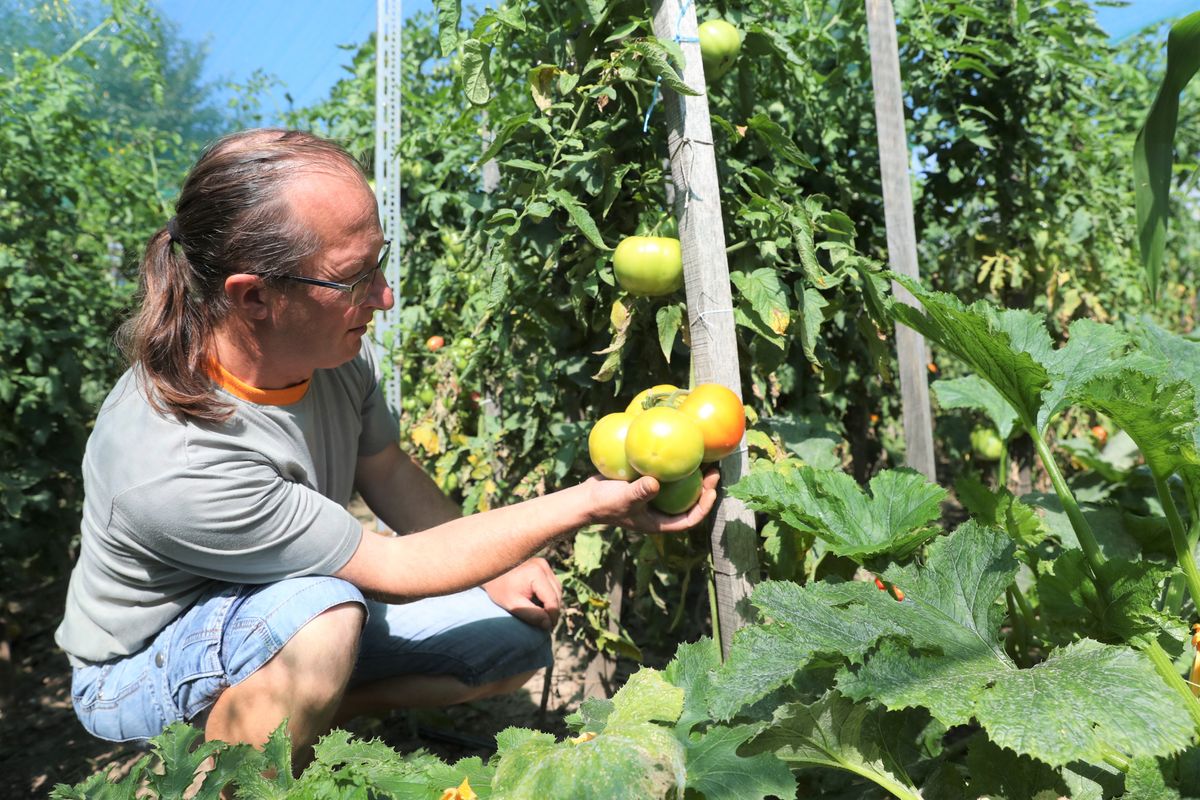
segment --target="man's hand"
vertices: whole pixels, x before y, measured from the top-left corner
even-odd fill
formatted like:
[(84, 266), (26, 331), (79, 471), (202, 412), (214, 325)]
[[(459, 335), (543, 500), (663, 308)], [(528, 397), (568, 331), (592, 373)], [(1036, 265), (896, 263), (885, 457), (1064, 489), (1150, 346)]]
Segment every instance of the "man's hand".
[(716, 499), (716, 488), (720, 478), (719, 470), (710, 467), (704, 474), (701, 495), (696, 504), (684, 514), (668, 515), (658, 511), (651, 506), (650, 502), (660, 489), (660, 483), (653, 477), (643, 476), (632, 482), (605, 479), (598, 477), (589, 478), (583, 485), (590, 489), (596, 521), (644, 532), (659, 533), (683, 531), (700, 523), (710, 511)]
[(481, 585), (493, 601), (519, 619), (533, 626), (548, 630), (552, 628), (557, 620), (561, 606), (562, 592), (561, 584), (544, 558), (533, 558), (494, 579)]

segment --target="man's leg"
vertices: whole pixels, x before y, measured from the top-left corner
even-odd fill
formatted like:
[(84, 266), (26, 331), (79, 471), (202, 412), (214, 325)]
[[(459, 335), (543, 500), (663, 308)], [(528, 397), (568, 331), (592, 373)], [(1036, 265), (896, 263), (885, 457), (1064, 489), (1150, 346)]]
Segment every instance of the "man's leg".
[(369, 616), (360, 647), (359, 662), (333, 724), (339, 725), (361, 714), (381, 714), (394, 709), (441, 707), (516, 691), (551, 660), (548, 632), (527, 625), (493, 603), (481, 588), (394, 606), (368, 600)]
[(365, 612), (360, 603), (344, 603), (328, 609), (300, 628), (272, 658), (243, 680), (220, 694), (208, 714), (205, 726), (206, 738), (261, 746), (283, 719), (288, 718), (288, 731), (293, 743), (295, 765), (305, 764), (311, 757), (311, 748), (319, 736), (328, 731), (340, 704), (355, 663)]
[(385, 713), (392, 710), (411, 708), (431, 708), (442, 707), (510, 693), (522, 687), (538, 670), (533, 670), (476, 686), (469, 685), (455, 677), (446, 675), (403, 675), (359, 685), (346, 692), (334, 718), (333, 725), (337, 727), (361, 715)]

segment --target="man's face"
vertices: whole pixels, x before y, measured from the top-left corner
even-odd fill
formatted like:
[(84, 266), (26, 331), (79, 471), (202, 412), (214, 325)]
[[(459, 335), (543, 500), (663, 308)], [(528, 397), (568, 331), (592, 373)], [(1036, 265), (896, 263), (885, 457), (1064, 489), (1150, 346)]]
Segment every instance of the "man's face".
[(321, 245), (317, 253), (302, 266), (301, 274), (305, 277), (348, 285), (374, 269), (367, 281), (369, 287), (361, 304), (353, 306), (351, 295), (333, 288), (292, 282), (285, 289), (283, 300), (276, 308), (276, 340), (296, 363), (310, 369), (337, 367), (356, 357), (369, 322), (376, 311), (390, 309), (394, 303), (392, 291), (380, 271), (375, 270), (384, 242), (377, 215), (376, 199), (363, 180), (355, 176), (329, 172), (319, 172), (299, 178), (287, 189), (294, 214), (307, 228), (318, 235)]

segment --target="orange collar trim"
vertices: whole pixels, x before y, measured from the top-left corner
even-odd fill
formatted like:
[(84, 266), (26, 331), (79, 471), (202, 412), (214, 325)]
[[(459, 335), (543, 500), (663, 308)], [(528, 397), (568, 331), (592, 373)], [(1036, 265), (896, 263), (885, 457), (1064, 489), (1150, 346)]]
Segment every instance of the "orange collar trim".
[(300, 401), (306, 394), (311, 382), (311, 378), (293, 386), (280, 389), (261, 389), (250, 385), (233, 375), (214, 359), (212, 363), (214, 379), (219, 386), (237, 398), (260, 405), (286, 406)]

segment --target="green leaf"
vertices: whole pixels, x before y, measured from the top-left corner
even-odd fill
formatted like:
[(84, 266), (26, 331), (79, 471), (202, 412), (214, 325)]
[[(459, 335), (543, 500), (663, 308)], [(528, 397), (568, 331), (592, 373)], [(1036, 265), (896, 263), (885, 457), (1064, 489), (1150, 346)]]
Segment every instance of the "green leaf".
[(1037, 431), (1044, 431), (1052, 418), (1069, 405), (1077, 388), (1098, 376), (1107, 376), (1111, 371), (1113, 362), (1129, 345), (1128, 337), (1115, 327), (1084, 319), (1073, 322), (1069, 329), (1069, 339), (1065, 345), (1048, 355), (1045, 364), (1050, 373), (1051, 383), (1042, 396), (1042, 403), (1037, 422)]
[(489, 70), (490, 47), (478, 39), (471, 38), (464, 41), (461, 46), (461, 66), (464, 91), (469, 101), (476, 105), (485, 105), (491, 97), (491, 82)]
[(734, 727), (714, 726), (702, 734), (692, 734), (686, 748), (687, 788), (701, 793), (706, 800), (764, 800), (768, 797), (790, 798), (796, 795), (796, 780), (786, 764), (769, 751), (747, 756), (738, 755), (738, 748), (757, 733), (760, 725)]
[(692, 89), (683, 82), (681, 74), (669, 51), (661, 42), (656, 39), (645, 38), (629, 40), (625, 43), (625, 50), (640, 55), (643, 62), (653, 75), (661, 80), (664, 85), (681, 95), (697, 96), (702, 93)]
[(764, 144), (769, 151), (802, 168), (812, 170), (816, 169), (812, 162), (796, 145), (791, 135), (779, 124), (765, 114), (759, 113), (750, 118), (746, 123), (747, 130), (754, 133)]
[(686, 739), (693, 725), (711, 719), (707, 709), (707, 701), (712, 682), (712, 672), (721, 665), (721, 652), (712, 638), (702, 637), (698, 642), (681, 644), (662, 675), (666, 681), (684, 691), (684, 702), (681, 714), (676, 723), (676, 734), (682, 739)]
[(539, 65), (530, 69), (528, 73), (528, 79), (533, 100), (540, 111), (548, 113), (553, 103), (552, 87), (560, 70), (555, 65)]
[(819, 766), (843, 770), (868, 779), (900, 798), (920, 799), (921, 795), (895, 754), (908, 743), (902, 740), (901, 715), (888, 713), (865, 703), (855, 704), (835, 691), (831, 691), (813, 704), (791, 703), (778, 708), (770, 726), (753, 741), (750, 752), (772, 751), (781, 759), (796, 767)]
[(633, 724), (655, 721), (674, 724), (683, 711), (683, 691), (667, 682), (661, 673), (656, 670), (644, 668), (632, 675), (613, 697), (613, 711), (608, 717), (606, 730)]
[(439, 42), (442, 56), (447, 58), (451, 56), (458, 47), (459, 37), (460, 37), (459, 26), (461, 18), (461, 0), (434, 0), (437, 15), (439, 34)]
[(994, 492), (985, 486), (974, 476), (964, 475), (955, 482), (955, 490), (959, 500), (977, 521), (985, 525), (1005, 530), (1013, 541), (1020, 547), (1028, 549), (1036, 546), (1047, 537), (1047, 529), (1033, 508), (1019, 500), (1004, 487)]
[(667, 729), (647, 723), (614, 725), (610, 725), (589, 740), (556, 742), (552, 735), (527, 731), (505, 731), (498, 738), (497, 766), (492, 785), (503, 788), (503, 796), (511, 800), (545, 800), (549, 798), (571, 798), (575, 800), (644, 800), (649, 797), (665, 797), (672, 787), (685, 785), (686, 771), (683, 746)]
[(1133, 161), (1135, 201), (1139, 248), (1152, 300), (1157, 298), (1159, 275), (1164, 250), (1169, 207), (1175, 133), (1178, 118), (1180, 94), (1200, 67), (1200, 11), (1189, 15), (1172, 26), (1167, 42), (1167, 69), (1156, 97), (1135, 142)]
[(801, 345), (806, 358), (810, 363), (819, 368), (823, 366), (816, 355), (816, 347), (821, 327), (825, 320), (824, 310), (829, 304), (822, 294), (814, 288), (806, 286), (802, 289), (797, 283), (796, 290), (802, 305)]
[(554, 188), (547, 193), (550, 200), (556, 203), (567, 212), (572, 222), (596, 248), (607, 251), (613, 249), (606, 245), (594, 220), (588, 211), (572, 194), (561, 188)]
[(656, 322), (658, 334), (658, 340), (665, 359), (670, 364), (671, 354), (675, 340), (682, 325), (683, 317), (683, 307), (679, 304), (671, 304), (660, 307), (656, 313)]
[(897, 604), (881, 592), (865, 594), (866, 603), (875, 622), (901, 631), (885, 640), (858, 671), (842, 670), (837, 688), (852, 699), (874, 698), (893, 709), (922, 705), (947, 727), (977, 720), (995, 743), (1058, 767), (1079, 760), (1098, 762), (1113, 748), (1135, 757), (1169, 755), (1186, 747), (1192, 734), (1189, 717), (1145, 656), (1130, 649), (1085, 639), (1055, 651), (1044, 661), (1029, 669), (1017, 669), (1002, 649), (1000, 629), (1006, 613), (998, 601), (1015, 576), (1017, 566), (1006, 534), (967, 522), (951, 535), (930, 545), (926, 566), (891, 567), (882, 577), (905, 591), (906, 600)]
[(836, 664), (843, 658), (855, 662), (860, 660), (880, 636), (892, 629), (886, 624), (877, 624), (858, 603), (865, 592), (877, 592), (876, 587), (860, 583), (839, 584), (815, 583), (802, 587), (790, 582), (766, 581), (755, 587), (751, 600), (769, 621), (763, 624), (746, 626), (736, 632), (728, 658), (717, 673), (709, 691), (709, 709), (714, 719), (730, 720), (740, 709), (757, 701), (794, 678), (796, 673), (819, 655), (833, 655)]
[(1197, 420), (1195, 391), (1191, 385), (1166, 375), (1149, 374), (1143, 367), (1152, 366), (1140, 360), (1137, 366), (1110, 365), (1106, 372), (1074, 389), (1073, 398), (1080, 404), (1103, 413), (1131, 437), (1141, 451), (1147, 466), (1155, 476), (1163, 478), (1185, 467), (1200, 464), (1200, 457), (1196, 445)]
[(998, 746), (981, 734), (976, 734), (969, 743), (965, 767), (969, 782), (963, 797), (996, 800), (1029, 800), (1033, 798), (1071, 798), (1075, 800), (1100, 800), (1113, 796), (1121, 782), (1120, 773), (1103, 765), (1079, 764), (1063, 768), (1055, 768), (1026, 756)]
[(976, 374), (964, 377), (937, 380), (931, 384), (931, 389), (936, 397), (940, 406), (947, 409), (956, 408), (967, 408), (982, 411), (992, 423), (1002, 439), (1008, 440), (1017, 421), (1017, 416), (1011, 405), (992, 385)]
[[(1050, 383), (1048, 371), (1025, 349), (1032, 349), (1044, 359), (1053, 349), (1043, 323), (1035, 316), (1027, 312), (1008, 311), (1003, 317), (991, 306), (981, 301), (966, 308), (957, 298), (944, 293), (928, 291), (906, 276), (890, 273), (891, 277), (912, 293), (924, 307), (924, 312), (896, 300), (888, 309), (895, 320), (909, 326), (964, 361), (972, 371), (989, 382), (1012, 407), (1025, 428), (1034, 431), (1041, 405), (1041, 393)], [(1019, 344), (1012, 339), (1012, 332), (1023, 338)]]
[(786, 465), (781, 469), (755, 471), (730, 488), (730, 494), (746, 502), (749, 507), (785, 522), (798, 530), (810, 531), (826, 543), (832, 552), (859, 561), (885, 553), (902, 557), (939, 532), (932, 524), (940, 515), (940, 504), (948, 493), (916, 471), (906, 469), (884, 470), (871, 479), (865, 494), (853, 478), (840, 470), (818, 470), (811, 467)]
[(750, 273), (736, 271), (730, 272), (730, 280), (736, 290), (735, 318), (738, 324), (750, 329), (777, 346), (783, 348), (783, 335), (790, 323), (790, 313), (786, 292), (774, 270), (767, 268), (759, 268)]

